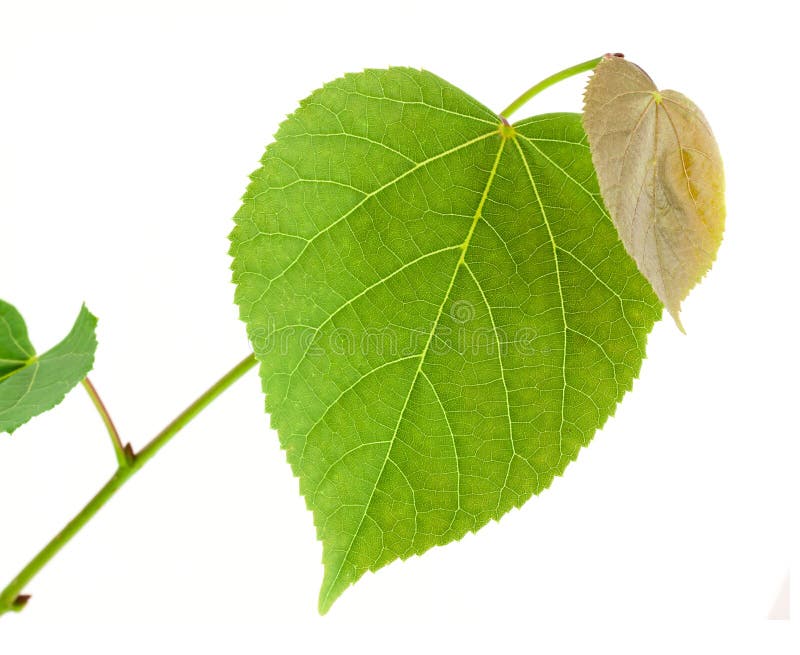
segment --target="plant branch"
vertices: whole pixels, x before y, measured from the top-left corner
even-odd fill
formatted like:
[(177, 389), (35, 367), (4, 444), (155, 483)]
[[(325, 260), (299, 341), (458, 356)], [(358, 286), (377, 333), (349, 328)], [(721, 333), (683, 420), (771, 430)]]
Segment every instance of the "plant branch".
[(168, 442), (199, 413), (257, 363), (254, 355), (250, 354), (229, 371), (199, 397), (158, 434), (126, 465), (121, 464), (113, 476), (75, 517), (33, 558), (0, 594), (0, 615), (10, 611), (21, 611), (30, 597), (21, 593), (25, 587), (34, 577), (108, 501), (128, 480)]
[(85, 377), (82, 383), (103, 421), (111, 439), (117, 460), (120, 468), (132, 465), (132, 451), (129, 444), (127, 448), (123, 445), (120, 435), (113, 422), (110, 415), (96, 389), (88, 377)]
[(507, 119), (528, 101), (540, 92), (556, 83), (575, 75), (591, 70), (604, 58), (602, 56), (565, 69), (546, 78), (533, 86), (511, 103), (505, 110), (501, 112), (500, 117)]

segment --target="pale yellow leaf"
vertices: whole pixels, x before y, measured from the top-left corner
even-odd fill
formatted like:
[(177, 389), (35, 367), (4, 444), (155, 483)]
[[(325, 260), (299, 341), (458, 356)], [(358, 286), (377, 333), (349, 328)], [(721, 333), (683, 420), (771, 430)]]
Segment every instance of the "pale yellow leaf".
[(603, 198), (625, 247), (681, 329), (679, 313), (682, 300), (710, 268), (722, 239), (725, 215), (723, 166), (717, 144), (707, 121), (697, 106), (682, 94), (671, 90), (659, 91), (649, 76), (636, 65), (617, 56), (608, 56), (598, 64), (586, 89), (583, 120)]

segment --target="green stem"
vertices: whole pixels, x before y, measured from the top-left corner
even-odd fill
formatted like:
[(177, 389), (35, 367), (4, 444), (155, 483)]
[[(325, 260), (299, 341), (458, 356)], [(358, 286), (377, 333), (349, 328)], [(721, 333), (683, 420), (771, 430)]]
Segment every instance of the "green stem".
[(105, 406), (96, 389), (87, 376), (82, 382), (96, 409), (100, 415), (110, 436), (117, 460), (120, 468), (126, 467), (132, 465), (132, 452), (129, 445), (127, 450), (122, 442), (121, 438)]
[(503, 118), (507, 119), (528, 101), (540, 92), (556, 83), (575, 75), (591, 70), (604, 58), (602, 56), (565, 69), (546, 78), (533, 86), (511, 103), (500, 115)]
[(255, 356), (250, 354), (240, 362), (199, 397), (154, 438), (124, 466), (121, 464), (113, 476), (75, 517), (33, 558), (0, 594), (0, 615), (10, 611), (20, 611), (25, 605), (29, 597), (20, 593), (31, 580), (109, 500), (122, 486), (174, 436), (208, 405), (256, 364)]

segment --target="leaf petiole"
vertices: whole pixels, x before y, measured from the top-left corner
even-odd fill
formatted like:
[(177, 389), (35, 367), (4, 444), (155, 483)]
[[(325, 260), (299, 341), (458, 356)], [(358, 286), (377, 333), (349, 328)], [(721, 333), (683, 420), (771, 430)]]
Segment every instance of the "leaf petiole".
[(224, 391), (256, 365), (257, 361), (251, 353), (224, 375), (191, 404), (157, 435), (133, 458), (130, 447), (123, 449), (123, 453), (130, 453), (130, 463), (123, 466), (121, 462), (117, 470), (111, 478), (78, 514), (32, 559), (0, 594), (0, 615), (10, 611), (21, 611), (30, 597), (21, 593), (24, 588), (43, 567), (55, 556), (131, 477), (169, 441), (198, 414)]
[(500, 119), (507, 119), (533, 97), (542, 91), (558, 82), (573, 76), (593, 69), (604, 57), (599, 57), (581, 63), (565, 69), (546, 78), (536, 84), (526, 91), (515, 100), (504, 110), (500, 114)]
[(119, 467), (122, 468), (127, 467), (133, 464), (134, 455), (130, 445), (123, 445), (120, 435), (110, 415), (96, 389), (87, 376), (82, 382), (96, 409), (101, 417), (111, 439)]

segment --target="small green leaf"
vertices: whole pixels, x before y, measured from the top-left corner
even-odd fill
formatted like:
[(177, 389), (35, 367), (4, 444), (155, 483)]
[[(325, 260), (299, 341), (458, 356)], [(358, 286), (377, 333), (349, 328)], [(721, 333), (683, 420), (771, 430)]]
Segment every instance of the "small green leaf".
[(25, 323), (18, 311), (11, 305), (0, 300), (0, 432), (12, 432), (31, 418), (54, 407), (62, 401), (67, 392), (81, 382), (92, 368), (97, 344), (95, 333), (97, 319), (83, 305), (72, 329), (65, 339), (42, 356), (37, 356), (29, 340)]
[(662, 307), (620, 242), (600, 196), (579, 114), (550, 114), (509, 125), (470, 96), (429, 72), (398, 68), (347, 75), (309, 96), (281, 127), (253, 176), (231, 236), (236, 299), (260, 364), (267, 409), (314, 518), (323, 548), (325, 572), (319, 602), (321, 612), (367, 571), (461, 538), (546, 489), (608, 418), (640, 370), (647, 336)]
[(682, 331), (679, 315), (681, 302), (711, 267), (722, 239), (725, 215), (723, 165), (713, 133), (700, 109), (684, 95), (672, 90), (659, 91), (649, 76), (638, 66), (619, 57), (608, 56), (597, 65), (585, 93), (584, 121), (601, 190), (623, 243)]

